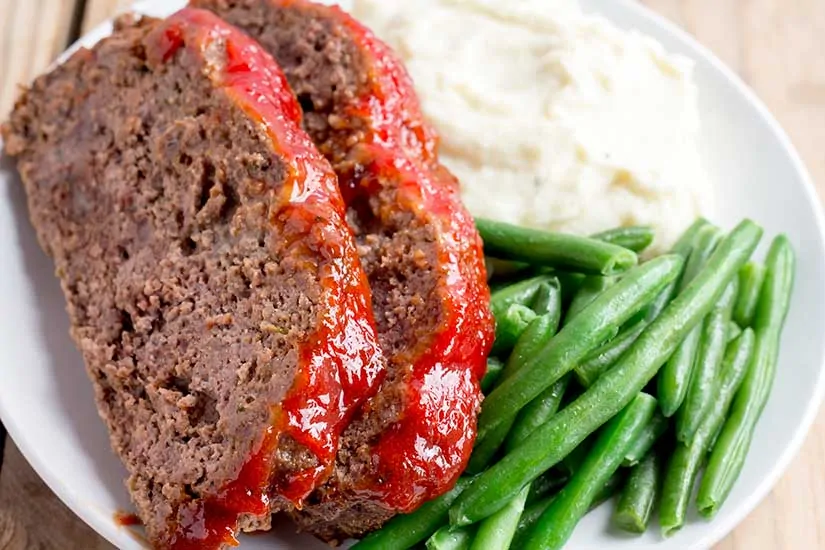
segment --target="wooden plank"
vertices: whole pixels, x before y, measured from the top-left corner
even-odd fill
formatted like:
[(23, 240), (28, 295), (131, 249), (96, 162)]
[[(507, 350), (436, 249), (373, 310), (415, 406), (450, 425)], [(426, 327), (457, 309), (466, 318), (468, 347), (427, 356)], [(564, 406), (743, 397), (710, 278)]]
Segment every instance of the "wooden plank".
[(741, 50), (743, 46), (741, 38), (741, 12), (746, 3), (744, 0), (736, 0), (721, 2), (717, 0), (641, 0), (649, 7), (689, 32), (730, 67), (741, 74)]
[(3, 471), (0, 477), (0, 550), (56, 550), (61, 549), (110, 550), (114, 548), (74, 515), (51, 491), (30, 467), (14, 444), (9, 440), (6, 450)]
[[(821, 155), (821, 144), (825, 142), (825, 62), (821, 37), (825, 35), (825, 5), (819, 0), (641, 0), (648, 6), (687, 29), (749, 82), (787, 130), (818, 182), (820, 195), (825, 198), (825, 155)], [(716, 550), (747, 550), (765, 548), (825, 548), (825, 419), (825, 411), (819, 417), (801, 453), (769, 496)], [(60, 503), (31, 470), (12, 443), (8, 443), (0, 476), (0, 550), (16, 550), (26, 548), (111, 548)], [(10, 108), (16, 82), (25, 82), (44, 67), (62, 49), (69, 32), (73, 2), (0, 0), (2, 42), (0, 46), (0, 74), (5, 75), (0, 93), (0, 114)], [(87, 0), (82, 26), (84, 32), (128, 5), (126, 0)]]
[(2, 36), (0, 43), (0, 74), (2, 78), (0, 85), (0, 118), (5, 118), (19, 92), (19, 85), (26, 84), (47, 67), (66, 46), (71, 32), (74, 20), (75, 0), (0, 0), (0, 32)]

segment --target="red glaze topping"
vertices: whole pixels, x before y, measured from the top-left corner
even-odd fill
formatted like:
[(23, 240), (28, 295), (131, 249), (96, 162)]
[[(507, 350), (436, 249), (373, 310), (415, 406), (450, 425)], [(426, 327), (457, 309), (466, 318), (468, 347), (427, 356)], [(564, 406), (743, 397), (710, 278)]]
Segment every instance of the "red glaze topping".
[(123, 527), (136, 526), (142, 525), (142, 522), (138, 516), (134, 514), (130, 513), (122, 512), (119, 511), (114, 514), (115, 523), (119, 526)]
[[(286, 497), (299, 509), (304, 498), (329, 475), (337, 451), (339, 435), (361, 403), (374, 394), (385, 373), (383, 358), (378, 347), (368, 285), (345, 219), (345, 208), (333, 171), (300, 127), (301, 111), (278, 65), (258, 44), (207, 11), (187, 8), (166, 19), (147, 39), (151, 59), (167, 62), (183, 47), (196, 51), (206, 61), (208, 74), (217, 89), (221, 89), (261, 127), (284, 162), (285, 182), (277, 197), (273, 191), (269, 221), (289, 247), (288, 257), (318, 269), (323, 291), (317, 330), (300, 344), (298, 369), (291, 390), (273, 413), (273, 423), (264, 436), (260, 447), (244, 466), (236, 480), (226, 485), (217, 495), (196, 501), (196, 510), (180, 514), (178, 529), (169, 535), (168, 549), (215, 548), (222, 544), (234, 544), (239, 514), (263, 516), (269, 513), (272, 496)], [(287, 435), (308, 449), (317, 459), (317, 466), (303, 471), (280, 472), (275, 463), (275, 451), (282, 437)], [(318, 256), (325, 260), (319, 269)]]
[(364, 141), (352, 152), (358, 162), (357, 179), (339, 181), (348, 200), (358, 194), (375, 192), (385, 182), (398, 189), (398, 201), (403, 208), (427, 217), (427, 222), (435, 225), (444, 284), (439, 291), (443, 311), (442, 324), (425, 346), (414, 346), (413, 355), (399, 358), (412, 364), (407, 376), (408, 403), (402, 419), (385, 432), (374, 448), (377, 477), (360, 488), (379, 497), (387, 505), (401, 511), (409, 511), (450, 489), (466, 466), (475, 439), (476, 417), (481, 399), (479, 382), (486, 369), (486, 358), (492, 344), (494, 330), (481, 241), (472, 219), (460, 200), (458, 182), (437, 160), (438, 138), (433, 129), (425, 122), (411, 81), (405, 69), (389, 48), (358, 22), (337, 7), (327, 8), (302, 0), (273, 0), (276, 4), (306, 6), (322, 11), (342, 25), (365, 57), (369, 68), (367, 90), (348, 107), (353, 118), (368, 121)]
[(494, 327), (489, 307), (489, 295), (480, 240), (472, 220), (457, 198), (449, 172), (424, 169), (412, 161), (377, 155), (369, 166), (370, 178), (393, 178), (401, 183), (399, 199), (416, 204), (433, 214), (433, 222), (440, 225), (439, 265), (444, 272), (441, 294), (442, 322), (427, 346), (416, 346), (411, 357), (403, 357), (413, 365), (407, 375), (407, 405), (402, 419), (384, 432), (373, 451), (377, 461), (377, 478), (366, 490), (379, 494), (385, 504), (400, 511), (408, 512), (452, 488), (469, 460), (476, 434), (476, 420), (481, 401), (480, 381), (486, 370), (486, 359), (492, 343)]

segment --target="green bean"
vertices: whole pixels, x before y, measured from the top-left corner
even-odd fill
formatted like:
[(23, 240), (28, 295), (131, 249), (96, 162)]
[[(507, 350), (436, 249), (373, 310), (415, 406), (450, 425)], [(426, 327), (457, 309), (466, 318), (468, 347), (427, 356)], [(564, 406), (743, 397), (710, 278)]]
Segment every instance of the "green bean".
[[(680, 406), (687, 392), (701, 336), (701, 325), (697, 325), (688, 333), (661, 370), (658, 379), (658, 393), (659, 403), (665, 416), (669, 417), (673, 415)], [(695, 245), (689, 257), (681, 284), (682, 289), (695, 277), (712, 253), (718, 244), (722, 234), (720, 230), (714, 226), (706, 226), (699, 230), (695, 238)]]
[(477, 438), (473, 448), (472, 453), (465, 470), (469, 474), (477, 474), (482, 472), (493, 460), (504, 442), (516, 419), (516, 417), (511, 416), (502, 422), (496, 425), (492, 430), (488, 432), (486, 438)]
[[(518, 370), (527, 361), (538, 353), (554, 335), (558, 327), (558, 317), (554, 312), (539, 316), (533, 320), (519, 339), (510, 356), (499, 380), (505, 380)], [(473, 452), (467, 467), (469, 473), (479, 473), (488, 465), (507, 436), (517, 417), (511, 414), (508, 418), (503, 419), (501, 423), (484, 438), (477, 438)]]
[(524, 442), (535, 429), (542, 425), (557, 412), (571, 377), (567, 374), (545, 390), (520, 411), (510, 429), (505, 442), (505, 449), (510, 450)]
[(550, 281), (540, 284), (533, 301), (530, 305), (537, 315), (544, 316), (548, 316), (554, 334), (558, 329), (562, 314), (562, 297), (560, 284), (557, 278), (553, 277)]
[(530, 490), (527, 497), (526, 503), (528, 506), (544, 498), (562, 487), (569, 479), (569, 475), (552, 468), (534, 480), (530, 485)]
[(624, 477), (622, 470), (617, 470), (597, 492), (592, 501), (588, 510), (591, 511), (610, 499), (619, 492), (624, 482), (625, 475)]
[(470, 478), (460, 477), (453, 489), (434, 499), (424, 503), (416, 510), (408, 514), (398, 514), (379, 530), (371, 533), (352, 546), (350, 550), (383, 550), (389, 548), (404, 550), (415, 546), (428, 538), (447, 521), (449, 508), (456, 498), (469, 484)]
[(743, 266), (738, 275), (739, 285), (739, 293), (733, 311), (733, 320), (741, 327), (746, 327), (751, 325), (756, 308), (761, 287), (763, 283), (765, 274), (765, 268), (763, 264), (755, 262), (749, 262)]
[(723, 427), (723, 423), (722, 425), (721, 423), (717, 430), (711, 437), (709, 441), (708, 449), (712, 450), (715, 446), (718, 436), (721, 431)]
[(725, 500), (739, 475), (752, 440), (754, 431), (769, 396), (775, 375), (781, 334), (791, 299), (795, 268), (794, 252), (786, 236), (780, 234), (772, 243), (765, 261), (765, 276), (752, 323), (755, 335), (755, 345), (754, 358), (731, 408), (731, 413), (719, 435), (708, 463), (699, 494), (699, 507), (704, 516), (713, 516)]
[(492, 293), (490, 299), (490, 306), (493, 316), (497, 319), (503, 317), (508, 308), (514, 304), (519, 304), (525, 306), (529, 306), (533, 301), (540, 285), (551, 280), (551, 276), (544, 274), (535, 277), (507, 285)]
[(485, 253), (493, 257), (526, 262), (535, 265), (563, 268), (584, 273), (593, 274), (611, 275), (622, 272), (637, 264), (637, 257), (635, 253), (625, 248), (590, 238), (575, 235), (538, 230), (476, 217), (476, 226), (483, 240)]
[(639, 320), (624, 329), (614, 338), (603, 344), (588, 355), (575, 369), (576, 378), (583, 387), (587, 388), (603, 373), (610, 368), (633, 343), (647, 326), (647, 321)]
[[(731, 279), (752, 254), (762, 234), (762, 229), (748, 219), (738, 225), (720, 244), (704, 268), (695, 278), (650, 325), (613, 368), (605, 373), (577, 399), (562, 409), (528, 439), (479, 476), (455, 502), (449, 512), (452, 524), (468, 524), (481, 519), (498, 510), (525, 485), (556, 464), (581, 442), (631, 401), (653, 377), (681, 340), (709, 312)], [(620, 286), (621, 282), (606, 292), (610, 293)]]
[(562, 294), (563, 311), (570, 305), (576, 293), (586, 278), (584, 274), (555, 270), (553, 273), (560, 283)]
[(531, 268), (530, 264), (522, 262), (514, 262), (486, 257), (485, 260), (485, 266), (487, 270), (488, 280), (495, 278), (498, 280), (512, 278), (523, 274)]
[(499, 378), (501, 377), (504, 367), (503, 363), (499, 360), (493, 357), (488, 357), (487, 362), (487, 370), (485, 375), (481, 380), (480, 385), (483, 393), (487, 394), (495, 385)]
[(524, 548), (531, 530), (536, 523), (552, 502), (556, 497), (556, 495), (551, 495), (526, 506), (520, 518), (515, 535), (511, 543), (511, 548), (518, 550)]
[(686, 394), (689, 381), (701, 335), (700, 331), (694, 329), (688, 333), (659, 373), (657, 384), (657, 393), (660, 397), (660, 406), (664, 415), (668, 417), (672, 416), (681, 404)]
[(650, 419), (656, 407), (656, 400), (647, 394), (641, 393), (620, 413), (608, 423), (598, 437), (593, 448), (579, 470), (573, 476), (541, 516), (532, 529), (525, 548), (531, 550), (551, 550), (561, 548), (569, 538), (579, 520), (584, 516), (598, 492), (618, 469), (626, 451), (632, 441)]
[(504, 379), (510, 377), (542, 350), (556, 333), (558, 326), (553, 316), (541, 315), (532, 321), (516, 344), (505, 365), (503, 376)]
[(727, 334), (727, 342), (730, 342), (737, 338), (742, 333), (742, 329), (735, 321), (731, 321), (728, 323)]
[[(719, 475), (711, 473), (711, 477), (706, 478), (703, 476), (696, 499), (696, 505), (699, 515), (708, 520), (712, 520), (723, 505), (730, 493), (747, 457), (748, 449), (742, 445), (731, 450), (729, 455), (725, 456), (725, 462), (734, 465), (736, 469), (733, 481), (728, 485), (722, 486)], [(716, 448), (719, 437), (724, 430), (724, 423), (713, 440), (710, 453), (711, 457)], [(710, 464), (709, 458), (705, 466), (704, 475), (707, 475)], [(703, 486), (707, 488), (703, 492)]]
[[(667, 286), (645, 310), (645, 320), (649, 322), (657, 318), (673, 298), (677, 292), (681, 283), (684, 273), (680, 273), (678, 277)], [(693, 244), (696, 234), (704, 227), (711, 224), (704, 218), (698, 218), (694, 223), (689, 226), (673, 246), (670, 253), (679, 255), (687, 260), (693, 248)]]
[(658, 411), (633, 442), (628, 450), (623, 461), (622, 465), (626, 467), (632, 467), (639, 463), (651, 450), (655, 444), (666, 431), (668, 427), (669, 421)]
[(671, 536), (681, 529), (684, 523), (688, 503), (698, 472), (702, 456), (702, 452), (694, 449), (692, 442), (690, 447), (684, 443), (678, 442), (675, 450), (672, 454), (668, 463), (664, 484), (659, 516), (661, 532), (663, 537)]
[(473, 540), (475, 529), (469, 526), (454, 528), (447, 525), (437, 530), (426, 542), (426, 548), (429, 550), (469, 550)]
[[(521, 517), (513, 540), (510, 547), (513, 549), (523, 549), (532, 528), (557, 495), (553, 494), (532, 502), (531, 503), (528, 495), (528, 503)], [(624, 478), (620, 471), (616, 471), (608, 480), (596, 494), (589, 508), (590, 512), (611, 498), (619, 489), (622, 485)]]
[(670, 253), (678, 254), (687, 257), (693, 250), (697, 235), (705, 228), (712, 225), (708, 220), (702, 217), (699, 217), (685, 230), (673, 246)]
[(714, 386), (712, 403), (690, 443), (679, 442), (671, 456), (666, 472), (660, 509), (660, 523), (664, 536), (670, 535), (682, 527), (685, 517), (689, 498), (694, 487), (698, 471), (710, 445), (710, 439), (724, 421), (732, 400), (743, 379), (751, 360), (754, 349), (754, 336), (751, 329), (746, 329), (741, 336), (728, 345), (719, 377)]
[(530, 307), (519, 304), (512, 304), (507, 309), (503, 317), (496, 317), (495, 336), (494, 343), (492, 347), (491, 354), (498, 355), (509, 353), (527, 327), (537, 316), (536, 314)]
[(655, 450), (651, 450), (638, 464), (633, 467), (612, 516), (613, 523), (619, 528), (628, 532), (641, 534), (645, 532), (658, 495), (661, 482), (663, 466), (661, 454)]
[(472, 550), (507, 550), (515, 534), (530, 488), (529, 484), (522, 489), (520, 493), (503, 508), (480, 523), (471, 547)]
[(619, 227), (591, 235), (592, 238), (620, 246), (634, 251), (638, 253), (644, 250), (653, 242), (655, 235), (654, 230), (649, 226), (628, 226), (624, 227)]
[[(590, 437), (581, 443), (563, 459), (556, 467), (552, 468), (531, 483), (531, 487), (537, 483), (546, 476), (559, 480), (564, 480), (563, 485), (582, 467), (593, 446), (595, 435)], [(610, 497), (615, 491), (618, 480), (612, 479), (604, 488), (600, 495), (597, 505)]]
[(511, 373), (506, 369), (505, 377), (484, 401), (478, 423), (478, 439), (482, 440), (496, 427), (514, 417), (519, 410), (568, 372), (590, 352), (610, 336), (614, 330), (647, 304), (680, 270), (683, 260), (679, 257), (666, 255), (654, 259), (633, 269), (620, 281), (600, 295), (584, 311), (569, 322), (537, 353), (532, 356), (519, 368)]
[(566, 324), (589, 305), (599, 295), (616, 282), (616, 277), (588, 276), (585, 279), (572, 300), (567, 310), (564, 322)]
[(586, 459), (593, 445), (594, 441), (592, 436), (583, 441), (560, 461), (556, 467), (571, 477), (578, 471)]
[(692, 437), (709, 407), (715, 381), (724, 355), (728, 337), (728, 326), (732, 309), (737, 295), (738, 281), (735, 277), (729, 284), (715, 308), (708, 314), (703, 323), (700, 343), (687, 394), (683, 403), (676, 413), (676, 436), (679, 441), (688, 442)]
[(521, 333), (526, 327), (525, 323), (536, 317), (523, 309), (528, 306), (537, 314), (547, 314), (551, 316), (557, 327), (561, 317), (562, 305), (560, 284), (557, 278), (544, 275), (508, 286), (494, 293), (491, 297), (491, 308), (496, 319), (496, 337), (491, 353), (495, 355), (503, 355), (511, 350)]
[[(676, 293), (678, 287), (677, 282), (683, 277), (681, 272), (678, 277), (665, 288), (644, 311), (644, 316), (643, 318), (646, 323), (649, 323), (657, 318), (671, 301)], [(687, 256), (682, 256), (683, 258), (687, 258)]]
[(494, 280), (487, 282), (490, 289), (491, 295), (496, 293), (509, 287), (515, 284), (514, 280)]

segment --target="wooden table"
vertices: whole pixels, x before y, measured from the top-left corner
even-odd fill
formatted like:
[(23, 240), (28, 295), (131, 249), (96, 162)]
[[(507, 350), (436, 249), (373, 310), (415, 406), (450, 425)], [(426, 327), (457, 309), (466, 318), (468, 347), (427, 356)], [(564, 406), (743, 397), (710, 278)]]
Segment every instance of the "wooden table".
[[(725, 61), (751, 85), (787, 129), (818, 183), (821, 197), (825, 197), (825, 39), (825, 0), (643, 0), (647, 5), (687, 29)], [(716, 547), (721, 550), (787, 549), (798, 550), (825, 549), (825, 410), (820, 415), (802, 451), (772, 493), (729, 537)], [(129, 4), (122, 0), (0, 0), (0, 117), (4, 117), (17, 93), (16, 84), (29, 81), (75, 38)], [(4, 432), (0, 426), (0, 550), (107, 549), (112, 547), (72, 514), (37, 477), (9, 439), (3, 448)]]

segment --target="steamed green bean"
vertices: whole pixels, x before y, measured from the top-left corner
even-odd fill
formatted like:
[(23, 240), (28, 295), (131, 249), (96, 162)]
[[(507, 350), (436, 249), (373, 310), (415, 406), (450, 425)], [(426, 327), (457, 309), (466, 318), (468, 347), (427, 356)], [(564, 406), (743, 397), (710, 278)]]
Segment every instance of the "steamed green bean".
[(592, 238), (627, 248), (638, 253), (644, 250), (653, 242), (655, 235), (653, 228), (649, 226), (626, 226), (624, 227), (619, 227), (591, 235)]
[[(588, 436), (630, 402), (653, 377), (681, 340), (712, 308), (731, 279), (752, 254), (762, 236), (762, 229), (750, 220), (745, 220), (724, 238), (701, 271), (652, 323), (617, 363), (580, 396), (533, 433), (530, 438), (480, 475), (456, 501), (450, 511), (451, 523), (459, 525), (472, 523), (490, 515), (502, 507), (527, 484), (557, 463)], [(620, 282), (605, 293), (609, 293), (621, 286)], [(672, 266), (678, 273), (681, 261)]]
[(413, 512), (406, 514), (399, 514), (394, 517), (378, 531), (372, 532), (352, 546), (350, 550), (384, 550), (388, 548), (403, 550), (411, 548), (424, 541), (445, 524), (448, 518), (448, 511), (451, 505), (462, 491), (469, 485), (470, 478), (460, 477), (453, 489), (438, 497), (423, 504)]
[[(701, 336), (701, 325), (697, 325), (689, 332), (679, 344), (661, 370), (658, 377), (658, 389), (657, 396), (664, 415), (668, 417), (672, 416), (680, 406), (687, 392)], [(695, 238), (694, 247), (689, 256), (681, 283), (681, 288), (685, 288), (700, 271), (718, 244), (722, 236), (722, 232), (715, 226), (708, 225), (698, 231)]]
[(748, 262), (740, 271), (738, 275), (739, 285), (739, 293), (733, 311), (733, 318), (740, 327), (746, 327), (751, 325), (756, 309), (760, 290), (764, 280), (765, 272), (765, 268), (763, 264), (755, 262)]
[(655, 413), (651, 420), (644, 428), (637, 438), (633, 441), (623, 461), (623, 466), (629, 467), (634, 466), (645, 457), (668, 428), (669, 422), (660, 412)]
[(526, 542), (525, 548), (529, 550), (551, 550), (560, 549), (570, 537), (576, 525), (588, 510), (598, 492), (618, 469), (628, 447), (634, 438), (651, 418), (656, 406), (656, 399), (642, 392), (620, 413), (608, 423), (598, 437), (593, 447), (581, 467), (559, 493), (532, 528)]
[(642, 460), (632, 468), (626, 484), (614, 509), (612, 519), (614, 525), (625, 531), (639, 534), (645, 532), (659, 493), (661, 483), (663, 467), (663, 459), (662, 454), (653, 449)]
[(754, 349), (754, 336), (751, 329), (746, 329), (741, 336), (728, 345), (719, 377), (714, 386), (712, 404), (690, 442), (678, 442), (667, 466), (660, 509), (660, 523), (664, 536), (669, 535), (681, 528), (684, 522), (688, 504), (699, 470), (711, 444), (711, 439), (723, 424), (732, 400), (744, 377), (752, 357)]
[(484, 401), (478, 424), (478, 439), (483, 440), (496, 427), (514, 417), (517, 412), (573, 368), (590, 352), (607, 339), (617, 327), (621, 325), (653, 299), (667, 283), (671, 281), (681, 269), (682, 259), (677, 256), (665, 255), (652, 260), (633, 269), (617, 283), (597, 297), (584, 311), (569, 322), (538, 352), (512, 373), (507, 369), (503, 379)]
[(729, 417), (722, 428), (710, 457), (700, 489), (698, 504), (702, 515), (713, 516), (726, 499), (741, 470), (758, 421), (768, 399), (775, 375), (781, 334), (790, 304), (795, 272), (795, 259), (792, 247), (786, 236), (780, 235), (773, 240), (765, 261), (765, 275), (752, 324), (755, 335), (754, 359), (734, 400)]
[(738, 280), (734, 278), (721, 297), (716, 307), (712, 309), (703, 322), (699, 346), (693, 372), (685, 399), (675, 416), (676, 436), (679, 441), (688, 442), (692, 437), (709, 407), (715, 381), (723, 359), (728, 338), (728, 326), (732, 309), (737, 296)]
[(546, 231), (518, 226), (482, 218), (476, 218), (476, 226), (483, 240), (485, 253), (491, 257), (525, 262), (535, 265), (561, 268), (593, 274), (611, 275), (623, 272), (637, 264), (638, 260), (634, 252), (625, 248), (595, 239), (569, 234)]

